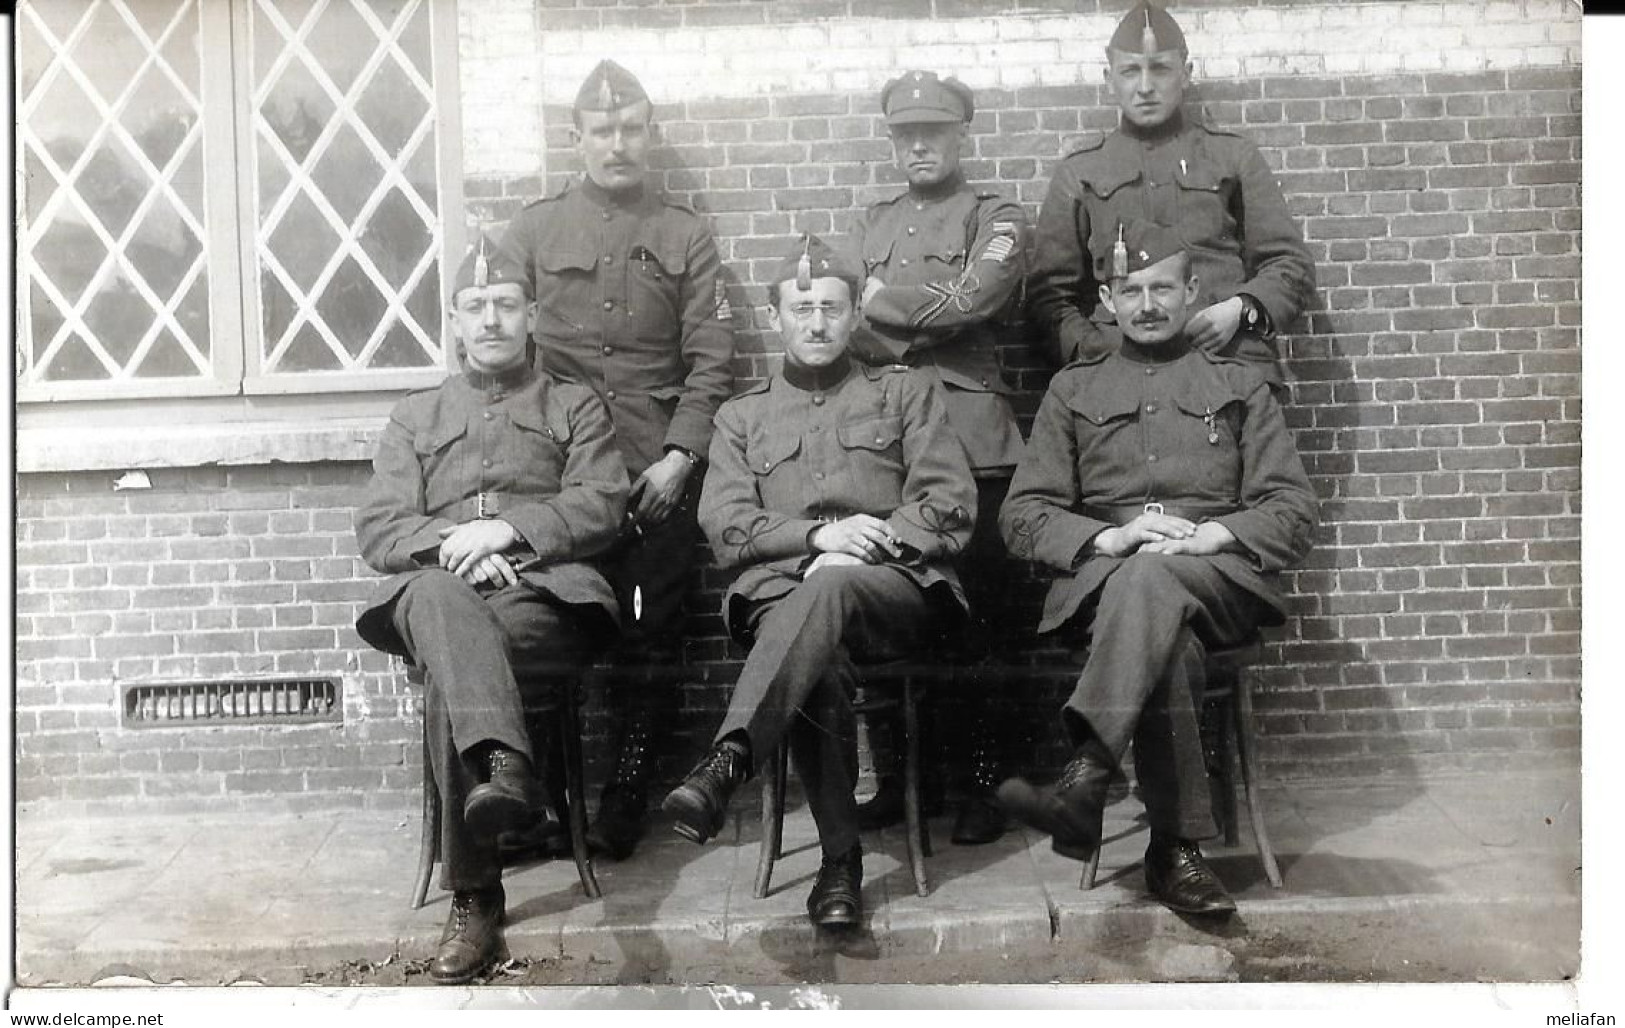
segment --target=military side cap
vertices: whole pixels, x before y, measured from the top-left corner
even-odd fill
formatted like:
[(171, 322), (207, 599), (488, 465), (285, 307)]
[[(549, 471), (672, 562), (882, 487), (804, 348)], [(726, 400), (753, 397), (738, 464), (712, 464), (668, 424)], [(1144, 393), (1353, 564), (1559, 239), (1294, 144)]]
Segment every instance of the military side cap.
[(533, 292), (523, 259), (511, 250), (492, 241), (485, 233), (481, 232), (458, 268), (454, 283), (453, 296), (467, 288), (514, 283), (520, 284), (527, 298), (533, 298)]
[(1154, 222), (1141, 219), (1133, 219), (1126, 223), (1120, 222), (1109, 262), (1100, 262), (1106, 266), (1096, 268), (1096, 278), (1102, 280), (1117, 279), (1145, 269), (1186, 250), (1185, 244), (1177, 233)]
[(969, 122), (974, 114), (974, 94), (970, 88), (952, 77), (941, 79), (931, 71), (912, 71), (889, 81), (881, 91), (880, 102), (887, 125)]
[(798, 289), (811, 289), (812, 279), (834, 277), (846, 281), (853, 291), (853, 299), (856, 299), (864, 277), (858, 266), (830, 247), (821, 239), (812, 233), (804, 233), (789, 254), (775, 267), (771, 282), (776, 285), (793, 279)]
[(1161, 7), (1146, 0), (1140, 1), (1122, 18), (1108, 44), (1109, 48), (1127, 53), (1146, 54), (1175, 50), (1188, 53), (1186, 40), (1177, 22)]
[(630, 72), (613, 61), (604, 58), (588, 75), (578, 91), (574, 105), (576, 111), (610, 111), (623, 108), (649, 98), (639, 80)]

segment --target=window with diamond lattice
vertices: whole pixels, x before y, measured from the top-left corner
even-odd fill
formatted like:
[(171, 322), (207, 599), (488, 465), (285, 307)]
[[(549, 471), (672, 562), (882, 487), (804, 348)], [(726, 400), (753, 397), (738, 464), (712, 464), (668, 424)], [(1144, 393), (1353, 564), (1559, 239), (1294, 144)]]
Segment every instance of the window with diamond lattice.
[(448, 0), (24, 0), (16, 20), (20, 223), (18, 395), (21, 400), (360, 390), (418, 385), (445, 368), (443, 209), (459, 209), (454, 132), (448, 129), (442, 83), (454, 82), (455, 19)]

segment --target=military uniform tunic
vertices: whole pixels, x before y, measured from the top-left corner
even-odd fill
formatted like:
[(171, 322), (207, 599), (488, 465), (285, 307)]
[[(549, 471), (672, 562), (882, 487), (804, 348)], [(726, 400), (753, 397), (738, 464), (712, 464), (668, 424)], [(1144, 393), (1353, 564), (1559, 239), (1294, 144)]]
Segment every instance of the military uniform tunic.
[[(540, 376), (528, 366), (495, 376), (472, 372), (449, 379), (436, 389), (409, 395), (397, 405), (379, 443), (373, 475), (355, 518), (360, 553), (371, 568), (388, 574), (356, 622), (360, 636), (378, 649), (405, 656), (425, 671), (425, 722), (434, 778), (442, 794), (442, 886), (452, 890), (486, 888), (500, 880), (501, 864), (490, 844), (468, 832), (462, 816), (466, 796), (479, 781), (464, 754), (488, 740), (535, 758), (524, 717), (525, 692), (545, 689), (550, 683), (514, 673), (538, 664), (569, 665), (590, 660), (595, 646), (613, 627), (618, 609), (609, 584), (588, 561), (614, 541), (624, 513), (628, 482), (607, 413), (589, 390)], [(471, 585), (437, 565), (441, 531), (482, 517), (499, 518), (513, 527), (521, 541), (506, 555), (519, 573), (518, 585)]]
[[(535, 335), (540, 365), (558, 377), (590, 386), (608, 407), (628, 472), (635, 478), (674, 446), (703, 459), (711, 439), (713, 415), (731, 392), (733, 343), (715, 243), (698, 215), (651, 188), (625, 195), (609, 193), (587, 178), (556, 196), (527, 205), (510, 225), (503, 244), (524, 256), (540, 310)], [(702, 474), (692, 473), (678, 506), (665, 520), (624, 541), (606, 562), (627, 620), (622, 652), (637, 659), (675, 659), (680, 640), (682, 599), (690, 585), (699, 536), (693, 515)]]
[[(1310, 547), (1318, 505), (1280, 409), (1256, 368), (1220, 359), (1178, 341), (1154, 350), (1125, 342), (1120, 351), (1070, 365), (1056, 374), (1036, 416), (1031, 442), (999, 520), (1011, 552), (1062, 571), (1048, 593), (1039, 630), (1090, 633), (1089, 655), (1063, 717), (1078, 743), (1090, 731), (1117, 757), (1132, 742), (1153, 828), (1191, 839), (1213, 834), (1197, 720), (1206, 648), (1244, 642), (1262, 624), (1280, 624), (1285, 608), (1273, 574), (1300, 562)], [(1193, 522), (1217, 521), (1229, 529), (1243, 550), (1206, 556), (1136, 553), (1122, 558), (1095, 554), (1091, 546), (1098, 533), (1136, 518), (1150, 502)]]
[[(948, 623), (944, 616), (965, 608), (951, 559), (965, 545), (976, 514), (976, 489), (961, 447), (946, 422), (937, 388), (928, 380), (894, 370), (863, 367), (844, 360), (816, 372), (794, 367), (728, 402), (719, 414), (699, 517), (721, 568), (742, 568), (723, 601), (731, 634), (752, 645), (717, 738), (744, 731), (759, 767), (786, 734), (804, 782), (826, 856), (844, 854), (856, 840), (856, 737), (849, 695), (850, 659), (902, 657)], [(905, 553), (882, 564), (807, 569), (816, 557), (810, 538), (824, 523), (860, 513), (884, 519)]]
[(1193, 312), (1244, 292), (1256, 299), (1267, 315), (1272, 333), (1249, 332), (1244, 325), (1222, 352), (1262, 365), (1267, 378), (1278, 381), (1272, 332), (1287, 328), (1313, 295), (1315, 267), (1274, 176), (1255, 145), (1239, 136), (1176, 117), (1172, 122), (1148, 131), (1125, 125), (1065, 159), (1055, 170), (1038, 218), (1036, 258), (1028, 294), (1033, 315), (1046, 329), (1056, 364), (1111, 351), (1121, 338), (1112, 316), (1098, 300), (1120, 223), (1143, 218), (1176, 231), (1186, 244), (1201, 290)]
[(906, 363), (944, 387), (948, 419), (965, 447), (974, 472), (1008, 471), (1021, 459), (1022, 439), (1007, 399), (997, 354), (1004, 316), (1014, 304), (1024, 275), (1029, 222), (1019, 205), (957, 179), (936, 189), (909, 192), (869, 208), (857, 226), (856, 247), (866, 273), (886, 283), (864, 306), (865, 327), (854, 335), (853, 351), (869, 364)]

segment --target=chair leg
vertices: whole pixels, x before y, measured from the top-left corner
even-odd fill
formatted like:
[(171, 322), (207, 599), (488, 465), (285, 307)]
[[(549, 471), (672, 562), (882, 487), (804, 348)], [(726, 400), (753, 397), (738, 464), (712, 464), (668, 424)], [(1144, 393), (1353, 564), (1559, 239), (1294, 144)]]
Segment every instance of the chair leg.
[(762, 837), (759, 846), (758, 864), (754, 892), (756, 899), (762, 899), (768, 895), (774, 863), (782, 854), (782, 836), (787, 748), (782, 742), (768, 758), (764, 775), (760, 775), (762, 804), (761, 819)]
[(910, 864), (918, 896), (928, 896), (929, 887), (925, 869), (925, 860), (930, 848), (928, 829), (921, 816), (920, 803), (920, 737), (915, 700), (912, 684), (906, 677), (902, 686), (902, 697), (905, 738), (905, 781), (904, 802)]
[(1264, 821), (1257, 760), (1250, 673), (1244, 669), (1238, 676), (1234, 689), (1235, 733), (1247, 807), (1261, 862), (1271, 886), (1278, 889), (1283, 887), (1283, 879), (1270, 843)]
[(429, 748), (427, 714), (425, 709), (421, 740), (422, 798), (422, 833), (420, 838), (419, 857), (413, 892), (412, 909), (420, 909), (424, 906), (434, 866), (438, 859), (441, 826), (439, 790), (434, 777)]
[(1103, 842), (1095, 847), (1085, 863), (1080, 879), (1080, 889), (1087, 891), (1095, 888)]
[(1218, 755), (1219, 779), (1217, 784), (1220, 789), (1219, 804), (1222, 821), (1223, 842), (1228, 848), (1239, 845), (1239, 819), (1236, 798), (1236, 781), (1234, 768), (1238, 758), (1238, 746), (1236, 727), (1236, 693), (1240, 687), (1238, 682), (1232, 682), (1229, 694), (1223, 699), (1218, 729), (1221, 751)]
[(585, 894), (589, 899), (598, 899), (602, 895), (592, 863), (586, 840), (586, 803), (583, 758), (580, 735), (580, 722), (578, 706), (578, 682), (568, 681), (560, 684), (558, 744), (561, 748), (566, 780), (566, 795), (568, 810), (568, 824), (573, 856)]

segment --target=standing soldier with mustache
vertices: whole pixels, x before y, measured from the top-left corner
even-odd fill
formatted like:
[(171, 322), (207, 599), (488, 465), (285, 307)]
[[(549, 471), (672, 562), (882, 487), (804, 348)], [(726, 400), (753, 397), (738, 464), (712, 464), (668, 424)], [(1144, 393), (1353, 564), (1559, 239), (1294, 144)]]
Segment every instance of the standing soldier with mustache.
[[(680, 665), (682, 600), (691, 583), (699, 533), (694, 513), (717, 408), (731, 394), (733, 342), (715, 242), (700, 217), (645, 180), (656, 132), (650, 99), (632, 73), (605, 59), (585, 79), (574, 103), (572, 138), (586, 177), (557, 196), (528, 205), (512, 223), (504, 242), (523, 255), (539, 308), (535, 334), (541, 366), (562, 379), (590, 386), (607, 405), (632, 483), (627, 530), (606, 564), (623, 613), (623, 639), (614, 657), (626, 669)], [(618, 758), (588, 834), (589, 844), (619, 860), (630, 855), (642, 835), (648, 783), (654, 768), (658, 726), (671, 723), (677, 704), (676, 682), (661, 675), (619, 679), (622, 720)]]

